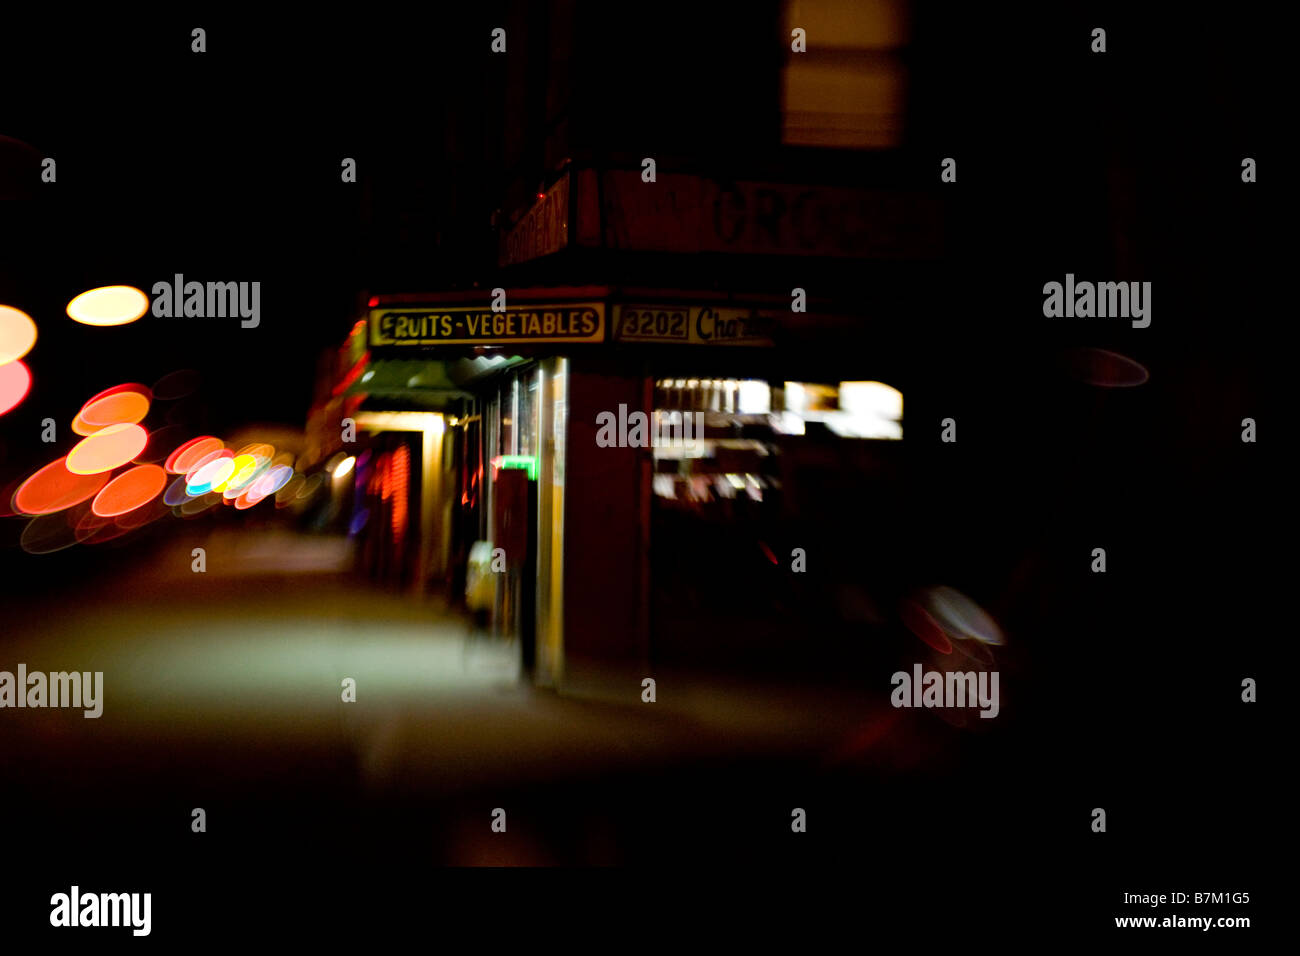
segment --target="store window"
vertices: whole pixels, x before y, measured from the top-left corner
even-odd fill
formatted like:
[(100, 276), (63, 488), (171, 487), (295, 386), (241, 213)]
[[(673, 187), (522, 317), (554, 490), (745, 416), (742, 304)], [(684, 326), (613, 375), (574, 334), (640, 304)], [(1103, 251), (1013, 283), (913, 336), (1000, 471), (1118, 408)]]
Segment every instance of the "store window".
[[(878, 510), (898, 493), (892, 477), (902, 434), (902, 392), (875, 381), (807, 382), (695, 377), (657, 379), (654, 384), (653, 487), (650, 536), (651, 640), (658, 661), (765, 662), (777, 667), (790, 643), (806, 636), (809, 601), (833, 599), (837, 588), (852, 581), (852, 572), (823, 567), (816, 579), (824, 592), (809, 591), (803, 576), (789, 573), (797, 554), (827, 553), (826, 543), (812, 540), (809, 528), (882, 527)], [(666, 427), (694, 418), (699, 428)]]

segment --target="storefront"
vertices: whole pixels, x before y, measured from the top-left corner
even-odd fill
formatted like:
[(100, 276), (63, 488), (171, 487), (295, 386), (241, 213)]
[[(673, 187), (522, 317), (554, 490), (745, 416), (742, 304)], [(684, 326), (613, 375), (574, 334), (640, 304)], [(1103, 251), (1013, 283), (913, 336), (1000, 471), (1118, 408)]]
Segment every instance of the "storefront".
[[(376, 434), (400, 425), (401, 417), (435, 414), (440, 431), (412, 456), (413, 470), (425, 476), (419, 553), (425, 555), (425, 566), (415, 571), (418, 591), (440, 593), (486, 613), (486, 624), (493, 636), (518, 643), (522, 666), (539, 684), (554, 685), (562, 678), (564, 661), (565, 473), (570, 352), (604, 347), (608, 311), (607, 289), (512, 291), (510, 308), (493, 312), (483, 296), (459, 294), (375, 297), (368, 316), (367, 369), (343, 390), (362, 399), (356, 422)], [(413, 405), (437, 412), (411, 412)]]
[[(361, 534), (369, 562), (399, 563), (417, 591), (463, 600), (485, 570), (491, 579), (477, 590), (492, 634), (518, 643), (521, 662), (540, 686), (571, 687), (638, 679), (656, 664), (692, 660), (738, 642), (768, 639), (715, 625), (731, 602), (790, 562), (791, 518), (809, 505), (808, 484), (795, 472), (822, 467), (830, 481), (865, 438), (882, 461), (889, 457), (882, 446), (901, 436), (901, 394), (884, 384), (847, 380), (841, 368), (879, 368), (847, 348), (809, 364), (807, 338), (862, 325), (859, 317), (822, 308), (799, 314), (778, 300), (691, 291), (572, 287), (506, 289), (501, 311), (485, 292), (376, 297), (369, 304), (363, 369), (339, 390), (369, 444), (356, 479), (365, 486), (370, 518)], [(809, 431), (825, 434), (832, 443), (808, 440)]]

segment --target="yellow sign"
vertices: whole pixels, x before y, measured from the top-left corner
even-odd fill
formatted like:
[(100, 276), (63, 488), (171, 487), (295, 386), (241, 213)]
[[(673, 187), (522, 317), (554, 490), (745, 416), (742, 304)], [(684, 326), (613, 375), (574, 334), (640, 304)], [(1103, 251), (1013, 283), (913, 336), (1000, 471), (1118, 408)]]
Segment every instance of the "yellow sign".
[(613, 325), (614, 338), (619, 341), (687, 344), (772, 346), (772, 331), (777, 327), (777, 313), (747, 308), (703, 306), (657, 306), (628, 305), (615, 307)]
[(605, 336), (605, 308), (602, 302), (515, 307), (499, 313), (486, 308), (377, 308), (370, 310), (370, 347), (483, 344), (484, 345), (538, 342), (600, 342)]

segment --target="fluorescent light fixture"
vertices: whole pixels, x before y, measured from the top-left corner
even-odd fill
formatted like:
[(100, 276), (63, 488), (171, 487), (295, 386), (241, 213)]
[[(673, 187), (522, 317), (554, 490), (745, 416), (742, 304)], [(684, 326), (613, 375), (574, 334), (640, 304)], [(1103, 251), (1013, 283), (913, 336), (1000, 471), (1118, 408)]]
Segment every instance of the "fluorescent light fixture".
[(742, 414), (768, 414), (771, 410), (771, 389), (767, 382), (759, 380), (745, 380), (738, 383), (738, 390), (737, 413)]
[(855, 416), (866, 416), (894, 421), (901, 420), (903, 412), (903, 395), (898, 390), (878, 381), (855, 381), (853, 382), (841, 382), (839, 388), (839, 405), (841, 410)]

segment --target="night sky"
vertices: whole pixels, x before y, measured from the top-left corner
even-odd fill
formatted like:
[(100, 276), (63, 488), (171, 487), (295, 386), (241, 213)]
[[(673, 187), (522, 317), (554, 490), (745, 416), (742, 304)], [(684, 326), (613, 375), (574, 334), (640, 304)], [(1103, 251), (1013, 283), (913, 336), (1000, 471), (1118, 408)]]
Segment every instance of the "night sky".
[[(209, 55), (190, 53), (191, 15), (167, 17), (68, 23), (8, 21), (0, 32), (6, 93), (0, 132), (57, 159), (58, 183), (3, 206), (0, 235), (0, 300), (21, 307), (37, 320), (42, 338), (28, 361), (35, 379), (32, 394), (16, 414), (65, 422), (89, 395), (125, 380), (149, 383), (179, 367), (199, 368), (207, 378), (214, 428), (264, 420), (300, 426), (305, 422), (319, 351), (339, 345), (358, 316), (361, 289), (423, 279), (430, 286), (446, 280), (456, 253), (439, 255), (433, 246), (439, 228), (452, 248), (474, 244), (428, 212), (411, 224), (429, 190), (481, 189), (450, 174), (442, 120), (447, 96), (456, 95), (460, 108), (479, 91), (475, 83), (437, 81), (453, 68), (458, 45), (429, 31), (336, 23), (243, 22), (195, 14), (209, 32)], [(255, 330), (228, 319), (146, 319), (127, 328), (95, 329), (71, 323), (63, 309), (76, 293), (102, 284), (130, 284), (146, 290), (177, 273), (196, 281), (261, 281), (263, 321)], [(359, 162), (359, 184), (340, 183), (340, 162), (345, 155)], [(479, 249), (490, 234), (489, 209), (477, 216)], [(477, 144), (460, 143), (455, 150), (481, 152)]]

